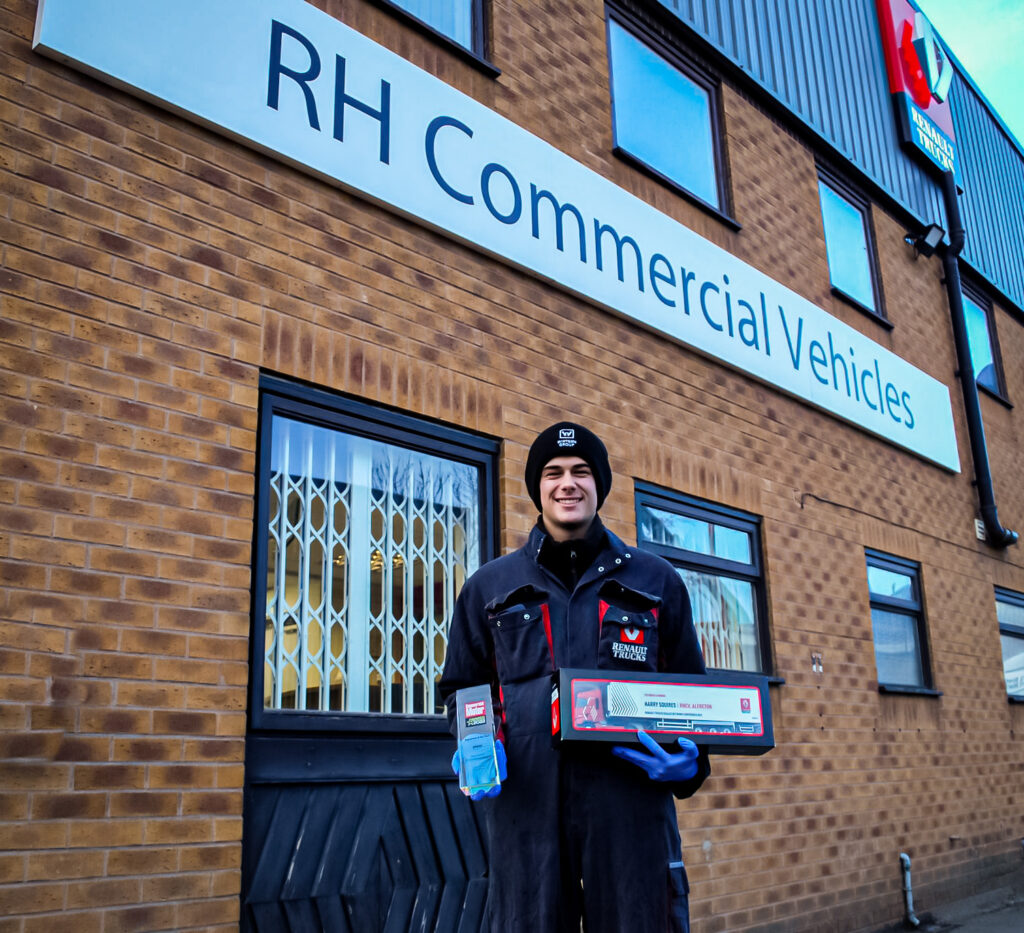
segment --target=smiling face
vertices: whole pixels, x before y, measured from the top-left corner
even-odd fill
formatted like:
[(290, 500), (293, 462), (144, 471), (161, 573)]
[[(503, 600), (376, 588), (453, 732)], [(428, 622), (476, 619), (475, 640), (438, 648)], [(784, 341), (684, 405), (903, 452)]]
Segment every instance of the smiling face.
[(563, 541), (584, 536), (597, 512), (597, 487), (591, 468), (582, 458), (569, 456), (554, 457), (542, 468), (539, 489), (544, 526), (554, 540)]

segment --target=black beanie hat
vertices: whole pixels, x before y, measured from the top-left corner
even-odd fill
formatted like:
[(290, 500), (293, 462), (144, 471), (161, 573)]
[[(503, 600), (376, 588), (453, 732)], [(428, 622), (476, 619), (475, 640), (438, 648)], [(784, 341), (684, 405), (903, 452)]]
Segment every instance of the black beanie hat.
[(562, 456), (576, 456), (587, 462), (594, 474), (597, 496), (597, 509), (601, 507), (611, 487), (612, 474), (605, 445), (594, 433), (581, 425), (569, 422), (560, 422), (549, 427), (539, 434), (530, 448), (525, 469), (525, 481), (529, 495), (538, 509), (542, 511), (540, 496), (540, 477), (544, 466), (552, 459)]

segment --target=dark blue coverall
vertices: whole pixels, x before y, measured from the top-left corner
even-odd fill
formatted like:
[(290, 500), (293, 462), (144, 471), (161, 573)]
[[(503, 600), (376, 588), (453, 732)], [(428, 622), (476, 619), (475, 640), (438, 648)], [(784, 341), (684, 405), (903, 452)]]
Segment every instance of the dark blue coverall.
[[(551, 735), (551, 672), (560, 667), (705, 673), (705, 666), (693, 625), (688, 594), (676, 571), (662, 558), (626, 545), (596, 520), (599, 537), (594, 558), (571, 591), (538, 559), (547, 536), (539, 523), (523, 547), (484, 566), (466, 582), (455, 607), (441, 688), (452, 723), (455, 689), (491, 682), (508, 758), (508, 775), (499, 796), (474, 803), (484, 810), (490, 853), (489, 913), (492, 933), (579, 933), (581, 916), (587, 933), (684, 933), (688, 931), (688, 886), (683, 866), (673, 794), (687, 798), (699, 788), (711, 770), (702, 750), (696, 777), (673, 785), (653, 781), (640, 769), (611, 755), (608, 743), (554, 748)], [(613, 647), (635, 642), (638, 627), (648, 650), (642, 660), (621, 660), (638, 654)]]

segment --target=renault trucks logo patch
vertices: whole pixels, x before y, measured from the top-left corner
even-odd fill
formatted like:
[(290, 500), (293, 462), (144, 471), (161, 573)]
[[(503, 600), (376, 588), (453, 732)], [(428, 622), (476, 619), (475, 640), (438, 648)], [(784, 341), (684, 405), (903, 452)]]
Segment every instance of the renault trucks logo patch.
[(956, 171), (957, 154), (949, 98), (954, 66), (928, 19), (907, 0), (876, 0), (891, 93), (903, 143), (922, 154), (941, 171)]
[(643, 629), (638, 627), (629, 627), (622, 629), (622, 641), (634, 644), (643, 644), (644, 638)]
[(647, 662), (648, 647), (643, 644), (644, 640), (643, 628), (630, 627), (621, 629), (620, 636), (621, 640), (612, 642), (612, 654), (615, 659), (643, 663)]
[(563, 447), (568, 447), (575, 446), (576, 442), (575, 436), (575, 432), (573, 428), (561, 428), (559, 431), (558, 446)]

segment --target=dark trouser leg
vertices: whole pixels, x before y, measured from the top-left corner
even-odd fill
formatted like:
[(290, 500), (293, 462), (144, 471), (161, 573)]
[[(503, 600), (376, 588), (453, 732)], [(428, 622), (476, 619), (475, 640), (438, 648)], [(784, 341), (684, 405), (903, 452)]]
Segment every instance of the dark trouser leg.
[(589, 786), (589, 793), (575, 793), (568, 831), (580, 856), (586, 933), (686, 933), (688, 927), (679, 838), (672, 795), (640, 773), (605, 767), (598, 772), (583, 770), (575, 784), (577, 791)]

